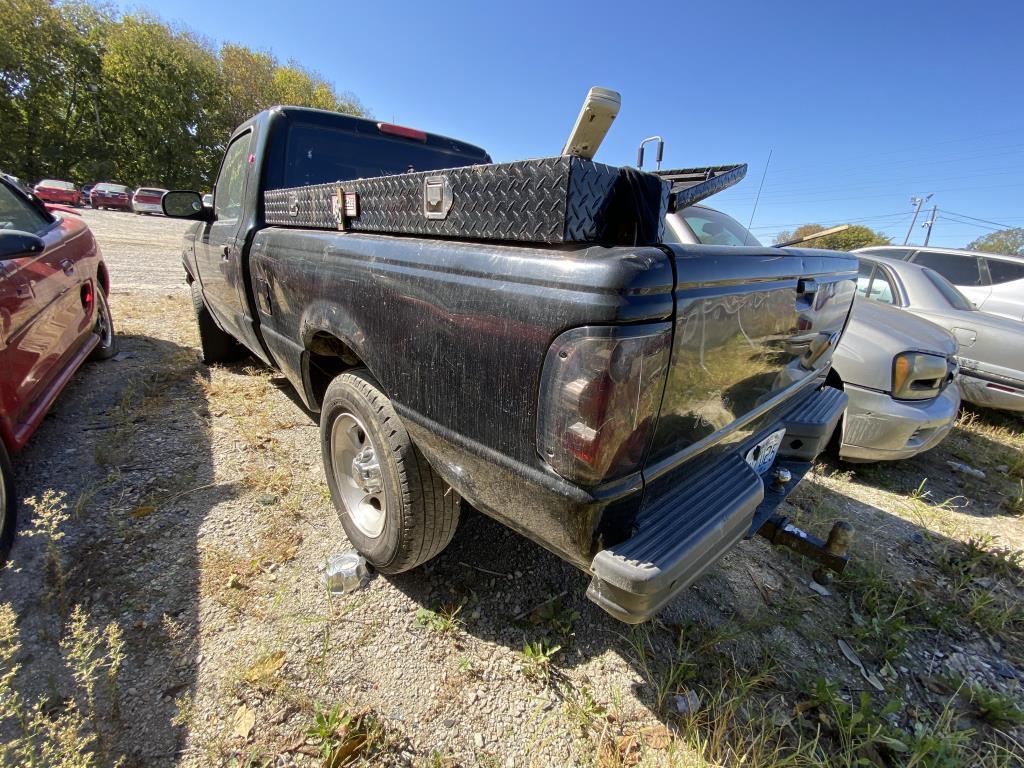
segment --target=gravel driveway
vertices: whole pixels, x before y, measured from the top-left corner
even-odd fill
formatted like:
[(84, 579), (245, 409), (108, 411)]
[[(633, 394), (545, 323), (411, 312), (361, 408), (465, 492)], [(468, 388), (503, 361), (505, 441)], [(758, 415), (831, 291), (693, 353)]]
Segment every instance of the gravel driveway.
[[(212, 369), (201, 366), (178, 247), (187, 222), (85, 210), (110, 266), (121, 353), (115, 360), (83, 367), (16, 464), (20, 497), (40, 497), (48, 488), (67, 495), (63, 538), (19, 537), (10, 569), (0, 575), (0, 592), (20, 616), (19, 693), (58, 712), (71, 700), (84, 701), (96, 764), (137, 766), (300, 765), (548, 766), (553, 765), (773, 765), (787, 758), (800, 765), (901, 765), (941, 751), (948, 765), (1019, 765), (1024, 645), (1021, 557), (1024, 527), (1013, 501), (1024, 459), (1022, 422), (973, 413), (937, 451), (899, 465), (859, 467), (822, 463), (784, 511), (821, 533), (835, 516), (850, 519), (858, 530), (855, 568), (823, 593), (809, 588), (810, 565), (757, 539), (742, 544), (648, 625), (632, 628), (616, 622), (584, 599), (587, 577), (508, 529), (467, 508), (451, 547), (426, 566), (398, 577), (378, 577), (355, 593), (334, 598), (321, 587), (319, 569), (327, 556), (348, 547), (323, 482), (316, 417), (303, 410), (284, 378), (252, 360)], [(89, 704), (75, 689), (65, 629), (76, 604), (97, 628), (114, 621), (126, 637), (125, 662)], [(986, 482), (949, 473), (948, 458), (969, 462), (989, 474)]]

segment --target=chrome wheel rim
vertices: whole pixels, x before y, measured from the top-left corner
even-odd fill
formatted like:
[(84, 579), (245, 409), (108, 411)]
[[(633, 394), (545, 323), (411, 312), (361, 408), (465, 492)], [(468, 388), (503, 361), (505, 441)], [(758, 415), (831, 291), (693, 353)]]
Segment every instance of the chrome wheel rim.
[(109, 347), (113, 339), (113, 331), (112, 322), (108, 305), (103, 290), (97, 287), (97, 309), (96, 332), (100, 339), (100, 346), (104, 348)]
[(376, 450), (363, 423), (353, 413), (345, 412), (338, 417), (332, 426), (330, 441), (334, 478), (349, 517), (361, 533), (370, 538), (380, 537), (385, 525), (386, 507), (382, 471)]

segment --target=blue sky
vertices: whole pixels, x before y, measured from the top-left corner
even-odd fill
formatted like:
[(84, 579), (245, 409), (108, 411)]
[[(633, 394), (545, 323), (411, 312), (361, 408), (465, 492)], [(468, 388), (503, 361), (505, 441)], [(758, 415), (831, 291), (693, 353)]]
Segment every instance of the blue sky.
[[(622, 92), (622, 110), (596, 159), (615, 164), (634, 163), (637, 143), (645, 136), (662, 133), (666, 140), (666, 168), (747, 161), (751, 169), (740, 186), (714, 197), (713, 204), (748, 223), (768, 156), (773, 154), (753, 220), (754, 232), (768, 243), (777, 231), (812, 221), (823, 224), (859, 220), (902, 242), (911, 218), (910, 196), (933, 192), (939, 212), (931, 243), (960, 247), (999, 224), (1024, 227), (1024, 56), (1020, 34), (1024, 24), (1024, 3), (1014, 0), (968, 3), (864, 0), (859, 2), (683, 2), (657, 4), (524, 0), (508, 3), (398, 1), (362, 3), (260, 0), (216, 3), (205, 0), (121, 2), (122, 10), (144, 9), (202, 34), (215, 44), (227, 41), (270, 50), (282, 60), (293, 58), (359, 98), (375, 117), (458, 137), (486, 147), (497, 161), (558, 154), (589, 86), (600, 85)], [(925, 231), (918, 226), (910, 242), (921, 242)], [(988, 220), (967, 222), (962, 215)]]

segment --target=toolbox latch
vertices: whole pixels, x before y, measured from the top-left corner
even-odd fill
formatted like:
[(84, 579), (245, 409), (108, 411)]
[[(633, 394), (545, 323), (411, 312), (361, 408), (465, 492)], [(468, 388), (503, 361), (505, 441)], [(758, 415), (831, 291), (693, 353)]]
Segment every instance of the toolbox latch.
[(447, 176), (438, 175), (425, 177), (424, 182), (424, 215), (429, 219), (446, 219), (452, 205), (452, 192)]

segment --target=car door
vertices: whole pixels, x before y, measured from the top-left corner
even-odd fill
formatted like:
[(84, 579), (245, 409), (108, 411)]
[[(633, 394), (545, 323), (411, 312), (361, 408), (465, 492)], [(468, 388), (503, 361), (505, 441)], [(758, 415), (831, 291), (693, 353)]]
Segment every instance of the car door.
[(42, 237), (46, 247), (42, 252), (5, 261), (0, 276), (3, 286), (0, 302), (2, 337), (0, 376), (0, 408), (14, 433), (29, 419), (35, 406), (44, 400), (56, 376), (76, 349), (86, 321), (86, 311), (82, 303), (74, 261), (68, 255), (64, 229), (60, 220), (49, 217), (37, 208), (26, 198), (4, 185), (0, 185), (0, 228), (27, 231)]
[(982, 307), (991, 294), (991, 289), (979, 259), (972, 255), (939, 251), (919, 250), (909, 259), (913, 262), (929, 268), (940, 274), (959, 289), (976, 307)]
[(991, 289), (991, 293), (980, 308), (987, 312), (1008, 317), (1019, 321), (1024, 319), (1024, 261), (989, 258), (982, 259), (986, 269)]
[(196, 258), (202, 290), (208, 307), (221, 327), (236, 338), (247, 338), (244, 315), (239, 284), (243, 277), (241, 265), (242, 230), (245, 194), (251, 165), (249, 160), (252, 131), (247, 131), (234, 139), (227, 149), (214, 189), (214, 219), (205, 224), (196, 243)]

